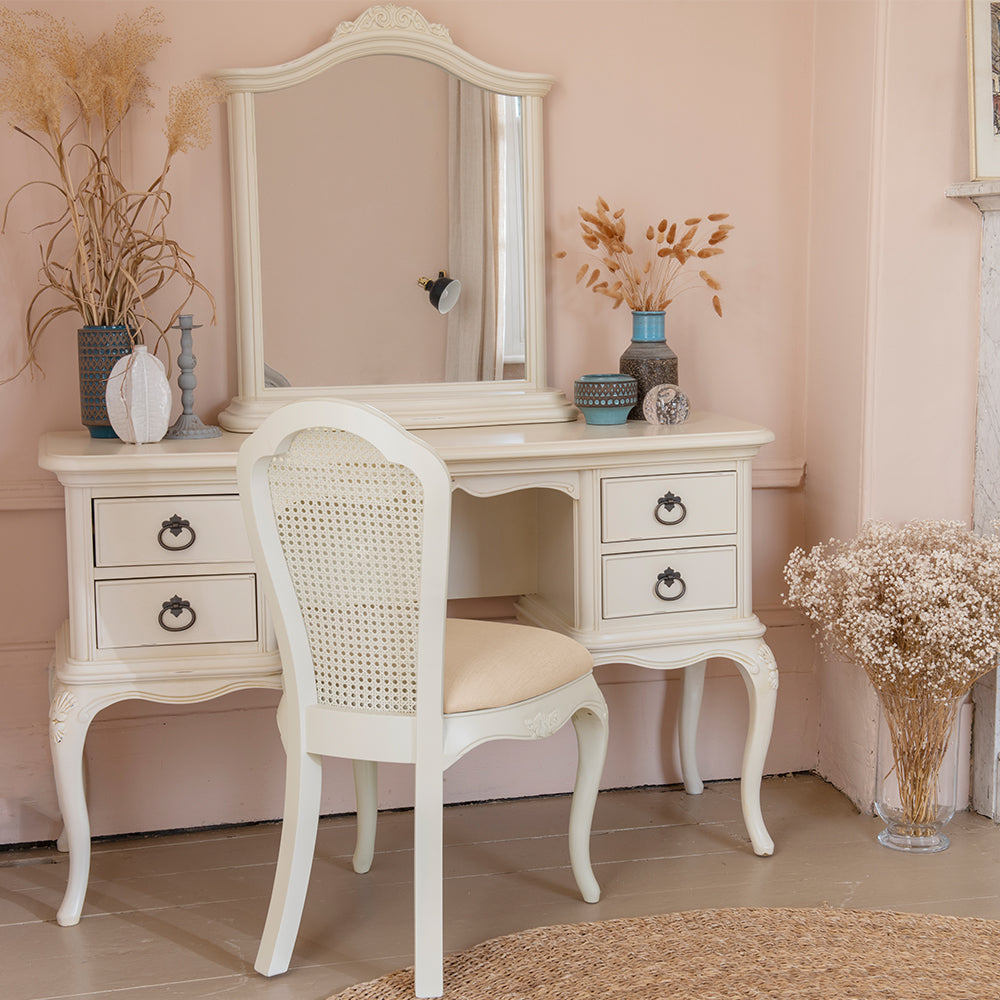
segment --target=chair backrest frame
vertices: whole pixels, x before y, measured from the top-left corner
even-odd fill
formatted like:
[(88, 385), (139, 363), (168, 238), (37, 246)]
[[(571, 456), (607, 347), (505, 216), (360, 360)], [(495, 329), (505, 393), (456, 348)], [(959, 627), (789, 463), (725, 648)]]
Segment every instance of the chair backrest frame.
[[(274, 622), (281, 658), (287, 711), (294, 707), (304, 731), (306, 713), (342, 713), (345, 723), (342, 739), (315, 752), (341, 752), (345, 755), (387, 760), (416, 760), (418, 742), (429, 751), (440, 753), (443, 723), (442, 684), (450, 527), (451, 485), (448, 469), (434, 450), (383, 413), (365, 404), (341, 400), (310, 400), (291, 404), (270, 415), (239, 449), (237, 477), (252, 552)], [(268, 474), (272, 459), (285, 453), (298, 434), (314, 427), (345, 431), (371, 444), (390, 462), (406, 467), (418, 479), (423, 491), (422, 546), (416, 652), (416, 714), (403, 717), (338, 709), (319, 709), (310, 643), (277, 527)], [(369, 734), (363, 751), (352, 745), (349, 732)], [(372, 750), (383, 751), (377, 758)]]

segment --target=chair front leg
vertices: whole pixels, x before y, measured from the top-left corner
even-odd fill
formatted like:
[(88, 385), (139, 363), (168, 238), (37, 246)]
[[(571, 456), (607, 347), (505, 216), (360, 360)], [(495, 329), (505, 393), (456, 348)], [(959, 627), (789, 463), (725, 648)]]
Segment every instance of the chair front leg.
[(418, 760), (416, 767), (414, 851), (415, 995), (419, 998), (441, 997), (443, 990), (443, 767)]
[(254, 968), (263, 975), (270, 976), (287, 971), (298, 932), (312, 865), (319, 817), (322, 777), (321, 756), (306, 753), (295, 740), (286, 740), (286, 780), (284, 812), (278, 860), (269, 908)]
[(372, 761), (353, 760), (353, 768), (356, 798), (356, 845), (353, 857), (353, 868), (356, 873), (365, 873), (370, 870), (374, 855), (378, 808), (377, 775), (377, 763)]
[(600, 887), (593, 873), (590, 858), (590, 841), (593, 815), (604, 765), (608, 739), (608, 725), (606, 709), (587, 707), (578, 710), (572, 717), (578, 744), (578, 769), (572, 800), (569, 831), (569, 847), (572, 870), (583, 899), (587, 902), (594, 903), (600, 900)]

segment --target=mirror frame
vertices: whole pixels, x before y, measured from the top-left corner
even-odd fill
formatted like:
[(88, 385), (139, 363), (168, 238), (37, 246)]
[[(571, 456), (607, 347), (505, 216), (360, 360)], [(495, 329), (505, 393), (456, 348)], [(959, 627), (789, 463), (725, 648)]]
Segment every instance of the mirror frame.
[[(413, 8), (384, 4), (369, 7), (357, 20), (339, 23), (328, 43), (290, 62), (263, 68), (222, 70), (214, 75), (227, 89), (235, 265), (238, 392), (218, 419), (230, 431), (252, 432), (271, 411), (297, 399), (339, 397), (373, 404), (409, 428), (446, 427), (566, 421), (576, 419), (577, 412), (561, 392), (546, 386), (545, 314), (545, 259), (543, 179), (542, 100), (555, 81), (551, 76), (503, 70), (484, 62), (454, 45), (445, 26), (431, 23)], [(486, 90), (522, 97), (525, 221), (525, 378), (517, 380), (389, 385), (265, 388), (254, 94), (290, 88), (342, 63), (369, 55), (402, 55), (426, 61)]]

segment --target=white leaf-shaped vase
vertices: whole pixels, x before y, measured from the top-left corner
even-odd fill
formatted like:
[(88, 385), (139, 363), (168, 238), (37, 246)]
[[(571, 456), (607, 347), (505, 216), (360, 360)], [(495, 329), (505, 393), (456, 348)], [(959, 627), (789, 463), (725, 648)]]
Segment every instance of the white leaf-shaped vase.
[(137, 345), (130, 354), (117, 361), (108, 378), (106, 392), (106, 403), (111, 426), (121, 440), (137, 444), (157, 442), (163, 438), (168, 428), (172, 401), (171, 392), (163, 364), (142, 345)]

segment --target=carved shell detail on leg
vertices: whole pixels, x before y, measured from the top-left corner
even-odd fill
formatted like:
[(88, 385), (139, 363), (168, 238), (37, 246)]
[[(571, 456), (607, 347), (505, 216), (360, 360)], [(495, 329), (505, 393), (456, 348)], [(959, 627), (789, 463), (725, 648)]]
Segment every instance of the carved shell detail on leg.
[(757, 657), (759, 664), (768, 670), (768, 680), (771, 688), (777, 690), (779, 686), (779, 674), (777, 664), (774, 656), (768, 645), (762, 642), (758, 648)]
[(62, 689), (51, 703), (49, 716), (50, 728), (50, 738), (53, 743), (61, 743), (65, 735), (66, 721), (69, 715), (77, 708), (78, 702), (76, 697), (66, 689)]
[(545, 738), (555, 733), (561, 726), (564, 720), (558, 711), (553, 710), (547, 713), (538, 713), (534, 716), (524, 720), (524, 726), (534, 738)]

